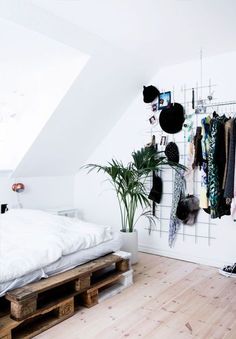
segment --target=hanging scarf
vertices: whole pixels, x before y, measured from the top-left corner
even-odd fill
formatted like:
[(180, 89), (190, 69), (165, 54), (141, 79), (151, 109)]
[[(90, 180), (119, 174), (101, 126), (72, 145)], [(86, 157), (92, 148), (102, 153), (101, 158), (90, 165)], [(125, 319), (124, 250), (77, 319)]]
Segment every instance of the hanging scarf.
[(180, 201), (181, 195), (184, 189), (184, 170), (176, 170), (175, 173), (174, 187), (173, 192), (172, 203), (172, 207), (170, 216), (169, 231), (169, 246), (172, 247), (178, 230), (180, 226), (181, 221), (177, 218), (176, 213), (179, 201)]

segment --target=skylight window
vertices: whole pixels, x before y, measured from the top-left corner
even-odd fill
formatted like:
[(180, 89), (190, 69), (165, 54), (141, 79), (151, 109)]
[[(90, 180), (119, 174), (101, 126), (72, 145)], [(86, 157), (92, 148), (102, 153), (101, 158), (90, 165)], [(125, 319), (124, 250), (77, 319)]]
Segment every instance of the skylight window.
[(89, 56), (38, 33), (34, 32), (5, 20), (0, 19), (0, 36), (1, 40), (0, 67), (0, 170), (13, 170), (37, 137), (45, 124), (53, 113), (72, 84), (86, 64), (89, 58)]

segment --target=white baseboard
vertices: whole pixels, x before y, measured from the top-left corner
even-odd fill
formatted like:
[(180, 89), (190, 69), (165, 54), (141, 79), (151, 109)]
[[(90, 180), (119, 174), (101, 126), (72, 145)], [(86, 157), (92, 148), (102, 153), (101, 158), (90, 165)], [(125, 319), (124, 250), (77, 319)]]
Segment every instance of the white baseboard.
[(167, 257), (181, 260), (191, 262), (210, 266), (219, 268), (225, 266), (223, 265), (228, 265), (233, 263), (225, 262), (220, 260), (209, 258), (200, 257), (196, 256), (189, 256), (187, 257), (181, 253), (176, 252), (165, 250), (160, 250), (152, 247), (141, 245), (139, 245), (139, 251), (142, 252), (163, 256)]

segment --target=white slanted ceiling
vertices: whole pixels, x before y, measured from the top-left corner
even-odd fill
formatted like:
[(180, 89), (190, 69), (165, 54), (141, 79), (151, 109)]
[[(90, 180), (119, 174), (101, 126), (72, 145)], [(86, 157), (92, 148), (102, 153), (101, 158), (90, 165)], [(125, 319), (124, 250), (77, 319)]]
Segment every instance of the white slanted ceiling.
[(63, 97), (86, 63), (88, 59), (87, 55), (43, 35), (30, 30), (6, 20), (0, 19), (0, 108), (0, 169), (3, 170), (13, 169), (18, 164), (58, 105)]
[(217, 0), (202, 0), (198, 1), (184, 0), (71, 0), (43, 0), (21, 1), (13, 0), (9, 1), (3, 0), (0, 4), (0, 16), (26, 28), (44, 35), (90, 56), (86, 65), (77, 77), (56, 108), (46, 124), (15, 170), (14, 176), (41, 176), (74, 174), (120, 118), (135, 97), (142, 89), (142, 84), (147, 84), (160, 67), (198, 57), (200, 48), (204, 48), (205, 56), (235, 50), (235, 15), (236, 3), (232, 0), (225, 1)]
[(130, 99), (136, 95), (141, 83), (137, 65), (132, 65), (131, 60), (118, 49), (93, 34), (88, 33), (78, 27), (32, 5), (18, 6), (18, 10), (5, 10), (0, 12), (4, 17), (44, 34), (46, 33), (49, 37), (87, 53), (90, 57), (89, 61), (72, 85), (35, 141), (15, 170), (12, 176), (36, 176), (65, 175), (75, 173), (83, 162), (108, 132), (124, 111), (130, 102)]

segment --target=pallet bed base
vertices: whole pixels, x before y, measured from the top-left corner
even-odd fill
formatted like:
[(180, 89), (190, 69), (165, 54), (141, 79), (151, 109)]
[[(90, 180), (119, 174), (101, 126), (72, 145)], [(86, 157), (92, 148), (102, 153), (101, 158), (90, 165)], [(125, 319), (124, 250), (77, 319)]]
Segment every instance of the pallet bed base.
[(0, 316), (0, 339), (18, 339), (22, 338), (26, 339), (31, 338), (64, 320), (71, 316), (80, 309), (81, 306), (90, 307), (94, 306), (100, 301), (118, 293), (123, 289), (129, 286), (133, 283), (133, 272), (130, 265), (130, 253), (119, 251), (102, 257), (63, 273), (57, 275), (25, 286), (8, 292), (4, 297), (10, 305), (10, 310), (7, 315)]

